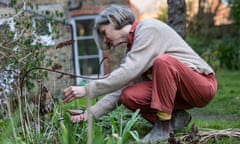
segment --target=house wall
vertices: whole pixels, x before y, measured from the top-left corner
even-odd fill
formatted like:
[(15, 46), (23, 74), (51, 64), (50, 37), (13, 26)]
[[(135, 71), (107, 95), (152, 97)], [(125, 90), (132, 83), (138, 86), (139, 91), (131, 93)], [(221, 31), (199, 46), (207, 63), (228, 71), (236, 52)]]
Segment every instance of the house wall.
[[(47, 53), (48, 56), (54, 57), (54, 61), (53, 64), (58, 64), (62, 66), (63, 67), (57, 71), (59, 71), (66, 72), (64, 73), (74, 74), (73, 59), (72, 45), (68, 45), (70, 46), (65, 46), (61, 48), (57, 49), (55, 47), (51, 47)], [(74, 79), (69, 77), (70, 76), (66, 76), (59, 78), (61, 74), (52, 72), (48, 72), (48, 80), (46, 84), (51, 92), (53, 93), (54, 97), (61, 97), (63, 94), (63, 90), (67, 87), (74, 84)], [(67, 10), (68, 12), (67, 0), (35, 0), (31, 1), (34, 5), (38, 5), (38, 8), (40, 11), (51, 10), (52, 12), (57, 11), (61, 12), (64, 14), (62, 18), (58, 18), (61, 20), (66, 19), (68, 19)], [(59, 22), (57, 27), (58, 27), (60, 33), (59, 38), (54, 37), (55, 42), (56, 40), (56, 45), (64, 41), (71, 40), (72, 38), (72, 29), (71, 25), (66, 24), (62, 23)]]
[[(61, 71), (65, 73), (74, 74), (73, 60), (72, 55), (73, 57), (72, 49), (72, 45), (68, 45), (70, 46), (66, 46), (59, 49), (54, 48), (56, 47), (49, 49), (50, 50), (46, 53), (50, 56), (54, 57), (54, 64), (58, 64), (61, 65), (61, 69), (58, 69), (58, 71)], [(70, 76), (66, 76), (59, 78), (61, 75), (62, 74), (51, 72), (49, 72), (48, 75), (48, 79), (47, 83), (49, 90), (53, 93), (55, 97), (61, 97), (64, 89), (69, 86), (74, 84), (74, 79), (69, 77)], [(61, 32), (61, 36), (60, 37), (56, 42), (57, 44), (64, 41), (72, 39), (71, 38), (71, 27), (69, 26), (64, 25), (60, 25)]]

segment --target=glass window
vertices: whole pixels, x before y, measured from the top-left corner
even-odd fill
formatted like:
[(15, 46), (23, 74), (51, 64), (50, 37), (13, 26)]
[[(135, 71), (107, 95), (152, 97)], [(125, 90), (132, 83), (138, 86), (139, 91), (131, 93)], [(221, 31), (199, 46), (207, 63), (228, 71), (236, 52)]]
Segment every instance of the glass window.
[(98, 58), (93, 58), (91, 59), (80, 59), (79, 62), (80, 71), (82, 75), (88, 75), (101, 73), (99, 71), (99, 62)]
[(94, 20), (92, 19), (84, 19), (80, 20), (76, 20), (76, 26), (77, 32), (77, 36), (89, 36), (93, 35), (92, 33), (92, 29), (94, 25)]
[[(103, 75), (103, 69), (104, 71), (103, 65), (99, 66), (99, 64), (102, 59), (102, 52), (99, 48), (98, 50), (96, 43), (95, 43), (92, 31), (94, 23), (94, 20), (96, 16), (91, 15), (89, 16), (84, 16), (74, 17), (72, 21), (73, 27), (74, 50), (75, 74), (80, 75), (97, 78), (98, 75)], [(83, 80), (86, 84), (86, 80), (79, 78), (76, 79), (76, 84), (78, 85), (83, 83)]]
[(79, 56), (95, 55), (98, 55), (98, 50), (94, 40), (92, 39), (87, 39), (85, 40), (78, 40), (78, 48)]

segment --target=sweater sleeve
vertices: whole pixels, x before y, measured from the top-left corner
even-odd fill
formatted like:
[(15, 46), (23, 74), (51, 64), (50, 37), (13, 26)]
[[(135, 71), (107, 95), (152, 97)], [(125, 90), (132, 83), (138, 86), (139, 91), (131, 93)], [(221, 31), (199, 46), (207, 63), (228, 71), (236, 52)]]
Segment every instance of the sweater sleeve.
[(105, 79), (98, 80), (90, 82), (86, 87), (86, 93), (90, 98), (94, 98), (101, 95), (114, 91), (120, 88), (129, 83), (138, 76), (145, 72), (146, 71), (152, 66), (154, 58), (159, 54), (163, 53), (164, 51), (164, 45), (160, 51), (155, 47), (159, 47), (159, 43), (165, 39), (163, 38), (159, 39), (159, 35), (161, 35), (161, 32), (159, 28), (153, 24), (144, 25), (140, 23), (139, 24), (135, 32), (134, 41), (133, 45), (131, 50), (126, 56), (125, 62), (120, 65), (120, 67), (111, 72), (109, 76)]
[(119, 96), (120, 96), (122, 90), (120, 90), (122, 89), (118, 90), (109, 94), (108, 94), (101, 99), (94, 105), (88, 108), (88, 111), (97, 119), (105, 114), (106, 114), (114, 110), (118, 104), (119, 100)]

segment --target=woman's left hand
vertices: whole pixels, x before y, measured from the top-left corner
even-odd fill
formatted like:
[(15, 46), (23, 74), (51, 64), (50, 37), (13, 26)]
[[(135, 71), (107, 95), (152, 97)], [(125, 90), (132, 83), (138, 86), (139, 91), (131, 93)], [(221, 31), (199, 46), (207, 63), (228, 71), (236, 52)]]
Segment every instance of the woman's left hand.
[(71, 86), (67, 88), (64, 90), (63, 102), (68, 103), (75, 99), (80, 98), (86, 95), (86, 91), (85, 87), (81, 86)]

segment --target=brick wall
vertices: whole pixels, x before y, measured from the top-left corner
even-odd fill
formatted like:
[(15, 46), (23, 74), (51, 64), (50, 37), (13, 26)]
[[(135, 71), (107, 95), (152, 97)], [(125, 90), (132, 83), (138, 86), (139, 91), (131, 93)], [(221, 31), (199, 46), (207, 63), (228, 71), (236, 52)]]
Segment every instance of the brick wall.
[[(49, 54), (47, 55), (54, 57), (54, 64), (59, 64), (63, 67), (62, 68), (58, 70), (66, 73), (70, 73), (73, 74), (74, 72), (72, 56), (73, 56), (72, 51), (72, 45), (68, 46), (66, 46), (59, 49), (54, 48), (56, 47), (50, 49), (47, 53)], [(65, 76), (59, 79), (60, 75), (61, 74), (50, 72), (47, 74), (49, 75), (49, 79), (47, 83), (49, 90), (53, 93), (55, 97), (61, 97), (62, 95), (63, 90), (67, 87), (74, 84), (74, 79), (70, 78), (67, 76)], [(71, 39), (71, 29), (69, 26), (63, 25), (58, 26), (61, 27), (61, 37), (57, 40), (57, 44), (58, 43)]]

